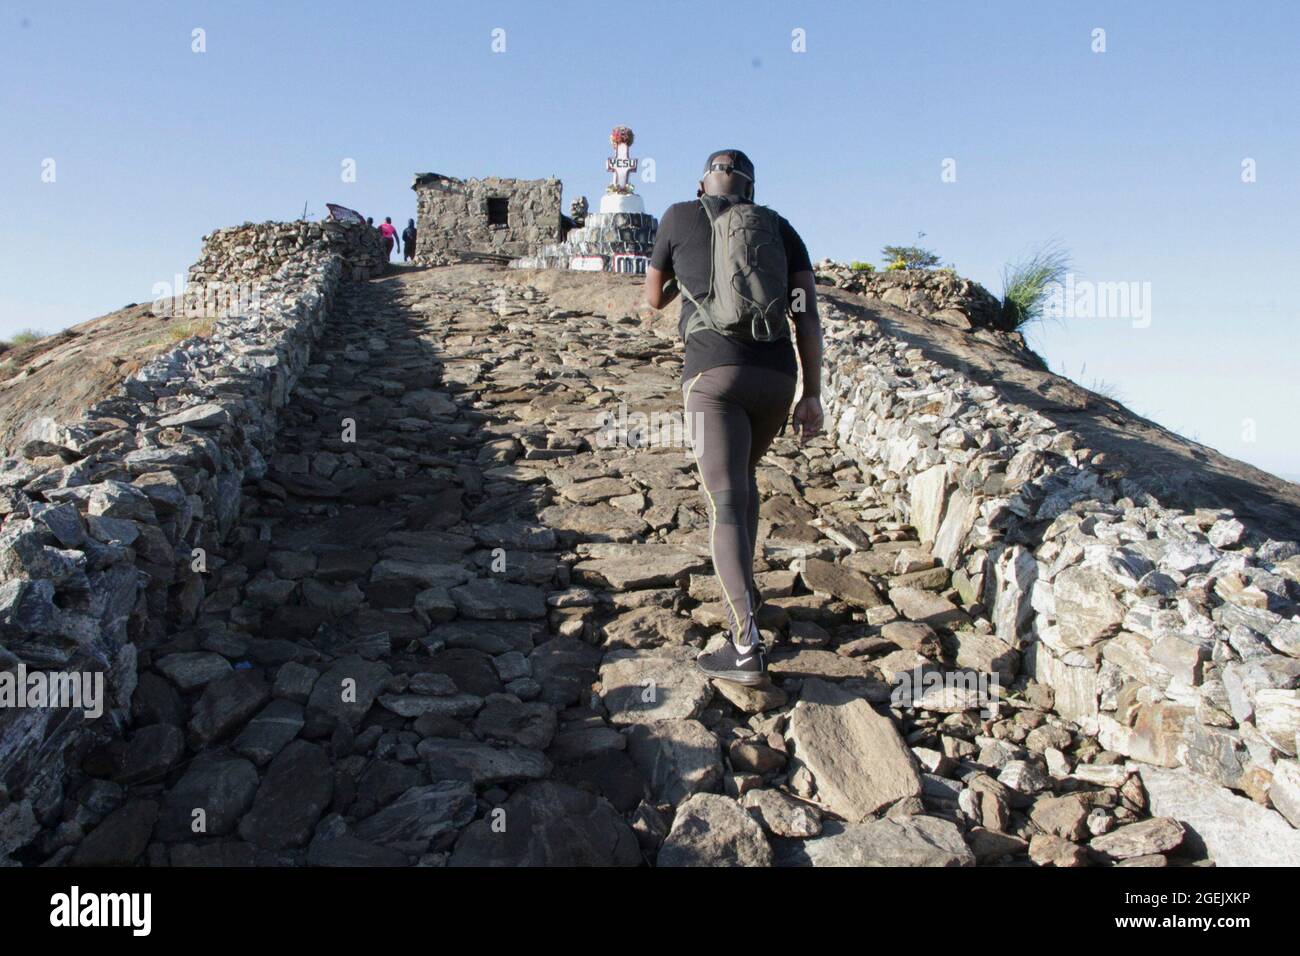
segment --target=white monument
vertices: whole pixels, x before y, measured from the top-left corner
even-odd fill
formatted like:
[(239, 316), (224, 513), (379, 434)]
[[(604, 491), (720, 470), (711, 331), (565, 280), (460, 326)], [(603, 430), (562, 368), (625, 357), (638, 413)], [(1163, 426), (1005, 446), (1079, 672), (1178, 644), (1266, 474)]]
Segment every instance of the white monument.
[(634, 187), (628, 182), (630, 174), (637, 170), (639, 162), (628, 154), (634, 141), (633, 131), (627, 126), (617, 126), (611, 131), (610, 142), (615, 150), (615, 156), (606, 159), (606, 170), (613, 174), (613, 181), (607, 186), (600, 202), (599, 213), (645, 213), (643, 200), (634, 191)]
[(646, 213), (642, 198), (635, 193), (628, 177), (638, 169), (638, 161), (628, 154), (634, 139), (632, 129), (617, 125), (609, 137), (616, 154), (605, 159), (605, 167), (613, 176), (600, 200), (598, 211), (587, 213), (585, 199), (575, 203), (575, 223), (581, 210), (582, 222), (567, 231), (562, 242), (541, 244), (528, 255), (510, 261), (509, 266), (517, 268), (551, 268), (581, 271), (600, 271), (636, 275), (645, 274), (657, 233), (658, 219)]

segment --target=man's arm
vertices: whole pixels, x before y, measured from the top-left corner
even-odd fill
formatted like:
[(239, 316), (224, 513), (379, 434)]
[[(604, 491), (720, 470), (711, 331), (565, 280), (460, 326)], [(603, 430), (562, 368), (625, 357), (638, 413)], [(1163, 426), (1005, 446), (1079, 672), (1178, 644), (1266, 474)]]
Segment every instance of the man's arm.
[(802, 376), (802, 394), (792, 413), (792, 420), (801, 444), (806, 443), (810, 437), (821, 432), (825, 420), (820, 400), (822, 377), (822, 331), (817, 310), (814, 272), (802, 269), (790, 276), (790, 304)]
[(654, 309), (662, 309), (672, 302), (678, 293), (678, 285), (671, 271), (664, 271), (648, 265), (646, 272), (645, 290), (647, 303)]
[(801, 270), (790, 277), (791, 314), (794, 322), (796, 342), (803, 378), (803, 396), (820, 396), (821, 387), (823, 342), (820, 321), (817, 310), (814, 272)]
[(679, 290), (673, 267), (673, 237), (676, 226), (677, 206), (670, 206), (665, 211), (658, 228), (656, 241), (647, 264), (645, 286), (646, 301), (655, 309), (662, 309), (672, 302)]

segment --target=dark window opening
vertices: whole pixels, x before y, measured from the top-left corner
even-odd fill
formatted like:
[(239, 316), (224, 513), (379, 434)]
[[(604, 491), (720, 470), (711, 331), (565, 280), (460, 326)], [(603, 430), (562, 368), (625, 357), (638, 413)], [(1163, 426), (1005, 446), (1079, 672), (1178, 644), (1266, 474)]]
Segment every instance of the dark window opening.
[(487, 212), (489, 225), (507, 226), (509, 202), (508, 198), (492, 197), (487, 200)]

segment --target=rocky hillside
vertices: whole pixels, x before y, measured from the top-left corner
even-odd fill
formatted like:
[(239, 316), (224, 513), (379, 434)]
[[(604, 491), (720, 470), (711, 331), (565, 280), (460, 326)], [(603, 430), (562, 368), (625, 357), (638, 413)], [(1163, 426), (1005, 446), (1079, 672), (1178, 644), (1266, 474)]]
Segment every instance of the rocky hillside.
[[(762, 633), (773, 649), (771, 685), (750, 689), (702, 678), (691, 663), (724, 623), (709, 559), (707, 515), (689, 451), (669, 437), (681, 411), (675, 317), (640, 306), (639, 283), (624, 277), (461, 265), (340, 283), (337, 253), (277, 269), (271, 312), (213, 331), (220, 361), (192, 355), (183, 377), (155, 367), (134, 388), (140, 421), (46, 434), (1, 474), (7, 547), (0, 633), (4, 666), (95, 666), (70, 650), (74, 626), (91, 627), (101, 591), (121, 609), (91, 656), (114, 675), (111, 714), (63, 737), (0, 714), (0, 847), (25, 864), (311, 864), (1161, 865), (1300, 861), (1296, 742), (1300, 644), (1295, 640), (1300, 502), (1288, 484), (1183, 440), (1048, 372), (1012, 335), (826, 286), (828, 434), (800, 448), (787, 432), (760, 466)], [(926, 673), (996, 676), (997, 708), (952, 680), (897, 698), (898, 683)], [(655, 422), (628, 446), (617, 422)]]
[(87, 408), (108, 395), (128, 377), (154, 357), (174, 346), (178, 340), (204, 332), (204, 324), (181, 317), (155, 313), (149, 303), (132, 305), (0, 354), (0, 454), (8, 456), (20, 453), (22, 433), (38, 419), (75, 420)]

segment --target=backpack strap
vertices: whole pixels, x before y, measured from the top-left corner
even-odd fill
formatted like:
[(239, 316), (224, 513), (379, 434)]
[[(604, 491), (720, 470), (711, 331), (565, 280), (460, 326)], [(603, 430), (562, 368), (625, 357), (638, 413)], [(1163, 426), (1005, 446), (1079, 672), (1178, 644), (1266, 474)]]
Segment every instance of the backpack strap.
[(717, 326), (704, 303), (710, 300), (712, 294), (713, 276), (713, 224), (716, 217), (709, 204), (701, 196), (698, 201), (704, 210), (709, 226), (709, 258), (710, 270), (708, 290), (703, 297), (703, 303), (691, 294), (679, 277), (678, 286), (684, 297), (695, 306), (695, 311), (687, 322), (684, 332), (684, 340), (689, 340), (691, 335), (703, 329), (711, 329), (717, 331)]
[(678, 286), (684, 297), (694, 304), (695, 310), (687, 322), (684, 334), (684, 339), (689, 339), (692, 334), (703, 329), (711, 329), (716, 331), (717, 327), (707, 306), (710, 297), (705, 295), (702, 302), (691, 295), (684, 283), (679, 280)]

